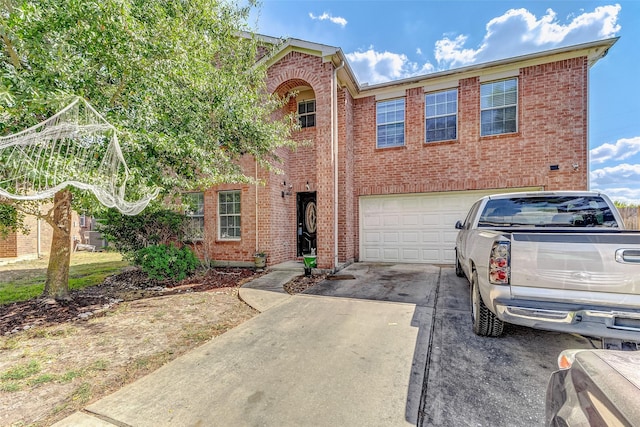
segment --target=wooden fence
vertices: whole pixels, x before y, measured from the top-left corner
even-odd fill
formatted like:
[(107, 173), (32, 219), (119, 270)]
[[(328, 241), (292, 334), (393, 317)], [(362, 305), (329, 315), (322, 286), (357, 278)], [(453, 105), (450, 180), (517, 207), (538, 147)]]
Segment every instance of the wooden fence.
[(619, 211), (623, 219), (625, 226), (625, 228), (633, 230), (640, 230), (640, 207), (625, 207), (623, 208), (618, 208)]

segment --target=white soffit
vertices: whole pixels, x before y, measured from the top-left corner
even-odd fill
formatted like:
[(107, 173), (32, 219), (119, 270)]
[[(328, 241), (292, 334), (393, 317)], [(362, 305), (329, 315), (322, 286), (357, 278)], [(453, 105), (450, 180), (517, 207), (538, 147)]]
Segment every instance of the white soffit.
[(450, 89), (454, 89), (459, 87), (459, 80), (454, 80), (456, 81), (447, 81), (436, 83), (430, 84), (423, 86), (424, 93), (428, 92), (432, 92)]
[(396, 91), (377, 94), (375, 96), (376, 101), (392, 99), (397, 98), (405, 97), (406, 93), (406, 90), (402, 89), (404, 90), (396, 90)]
[(479, 80), (481, 83), (486, 82), (500, 80), (519, 76), (520, 68), (515, 68), (517, 69), (508, 70), (500, 72), (494, 73), (482, 74), (479, 76)]

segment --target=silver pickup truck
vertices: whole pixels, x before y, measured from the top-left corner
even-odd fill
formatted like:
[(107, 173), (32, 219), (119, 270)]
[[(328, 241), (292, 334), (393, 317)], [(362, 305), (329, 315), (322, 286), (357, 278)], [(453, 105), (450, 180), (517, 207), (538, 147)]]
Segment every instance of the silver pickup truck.
[(594, 192), (534, 192), (505, 194), (483, 197), (472, 206), (464, 222), (458, 221), (456, 227), (459, 231), (456, 242), (456, 274), (461, 277), (466, 276), (471, 284), (472, 318), (474, 333), (483, 336), (500, 336), (505, 322), (540, 329), (574, 333), (590, 337), (640, 343), (640, 232), (626, 231), (619, 213), (607, 196)]

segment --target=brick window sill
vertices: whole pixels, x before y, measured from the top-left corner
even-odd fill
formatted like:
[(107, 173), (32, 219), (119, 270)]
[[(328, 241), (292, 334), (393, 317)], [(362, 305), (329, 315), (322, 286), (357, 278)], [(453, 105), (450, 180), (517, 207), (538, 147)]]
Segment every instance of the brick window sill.
[(388, 147), (380, 148), (376, 147), (374, 151), (375, 152), (385, 152), (392, 151), (403, 150), (407, 149), (406, 145), (402, 145), (404, 146)]
[(437, 141), (431, 142), (424, 142), (422, 145), (423, 148), (426, 148), (434, 146), (449, 145), (455, 145), (460, 143), (460, 141), (456, 139), (456, 140)]
[(495, 140), (504, 139), (517, 138), (521, 137), (521, 133), (519, 132), (513, 132), (515, 133), (510, 133), (500, 134), (494, 135), (480, 136), (480, 141), (487, 140)]

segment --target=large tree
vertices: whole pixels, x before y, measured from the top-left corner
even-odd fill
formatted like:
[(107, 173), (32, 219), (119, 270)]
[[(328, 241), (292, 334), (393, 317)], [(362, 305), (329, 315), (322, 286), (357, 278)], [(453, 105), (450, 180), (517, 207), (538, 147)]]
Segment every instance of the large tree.
[[(160, 186), (166, 195), (180, 190), (202, 188), (226, 181), (246, 180), (238, 166), (239, 155), (251, 155), (263, 165), (268, 165), (276, 148), (288, 143), (292, 122), (290, 117), (273, 120), (282, 102), (265, 92), (265, 67), (255, 61), (266, 50), (251, 34), (247, 19), (251, 8), (258, 6), (254, 0), (243, 7), (229, 0), (1, 0), (0, 33), (2, 52), (0, 59), (0, 136), (12, 134), (39, 123), (64, 107), (72, 96), (82, 96), (116, 128), (133, 180), (144, 186)], [(68, 299), (68, 270), (70, 251), (70, 211), (80, 203), (86, 208), (97, 204), (90, 194), (67, 188), (56, 193), (52, 210), (43, 216), (55, 229), (44, 296)], [(20, 207), (21, 203), (5, 199), (2, 203)], [(133, 188), (132, 198), (139, 196)], [(3, 218), (20, 218), (14, 214)]]

